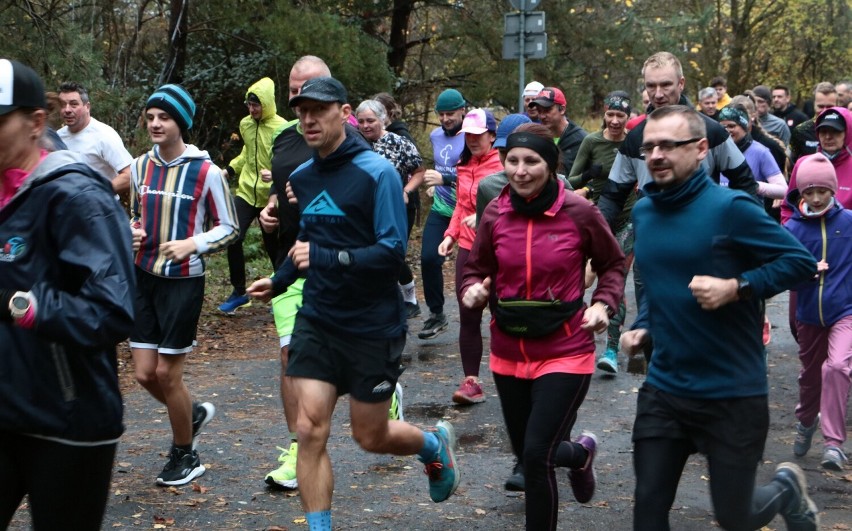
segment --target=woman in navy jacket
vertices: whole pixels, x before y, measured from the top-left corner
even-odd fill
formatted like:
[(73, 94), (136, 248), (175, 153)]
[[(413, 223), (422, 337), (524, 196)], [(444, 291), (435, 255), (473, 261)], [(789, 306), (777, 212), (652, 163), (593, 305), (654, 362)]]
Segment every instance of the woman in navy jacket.
[(67, 151), (49, 152), (41, 146), (46, 123), (44, 88), (36, 72), (18, 62), (0, 59), (0, 156), (0, 528), (6, 528), (24, 496), (28, 495), (34, 529), (99, 529), (105, 510), (116, 446), (123, 429), (115, 345), (129, 335), (133, 319), (131, 292), (135, 291), (129, 227), (108, 181)]

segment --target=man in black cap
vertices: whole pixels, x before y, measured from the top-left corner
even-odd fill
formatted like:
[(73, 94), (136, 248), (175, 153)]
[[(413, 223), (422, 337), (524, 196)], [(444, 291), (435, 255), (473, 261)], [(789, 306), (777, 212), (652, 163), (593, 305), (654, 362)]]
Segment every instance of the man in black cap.
[(529, 108), (538, 110), (538, 120), (549, 129), (554, 137), (561, 152), (561, 159), (562, 169), (560, 173), (568, 174), (575, 160), (581, 144), (587, 133), (584, 129), (569, 121), (566, 112), (567, 101), (562, 91), (556, 87), (545, 87), (539, 93), (529, 104)]
[(296, 394), (298, 447), (297, 475), (303, 507), (311, 530), (331, 530), (332, 467), (326, 448), (334, 409), (339, 395), (349, 393), (352, 436), (365, 451), (398, 455), (417, 455), (426, 466), (433, 501), (444, 501), (455, 491), (460, 477), (454, 457), (455, 437), (451, 423), (439, 421), (436, 432), (425, 432), (406, 422), (388, 419), (388, 410), (398, 377), (407, 328), (403, 302), (397, 285), (398, 273), (405, 256), (407, 225), (401, 182), (394, 167), (344, 126), (351, 112), (344, 86), (332, 77), (319, 77), (308, 80), (288, 104), (296, 108), (305, 141), (314, 150), (312, 158), (293, 172), (289, 179), (300, 209), (301, 226), (297, 240), (273, 278), (260, 279), (246, 290), (251, 296), (266, 300), (285, 291), (301, 275), (305, 276), (303, 304), (296, 316), (286, 373)]

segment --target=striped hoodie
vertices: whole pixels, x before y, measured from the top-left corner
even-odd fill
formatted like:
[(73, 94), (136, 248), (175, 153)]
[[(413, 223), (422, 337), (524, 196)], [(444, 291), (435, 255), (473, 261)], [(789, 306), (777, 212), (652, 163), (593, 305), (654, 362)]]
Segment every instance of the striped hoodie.
[[(207, 152), (189, 144), (181, 156), (167, 163), (160, 158), (156, 144), (151, 151), (135, 160), (131, 167), (131, 225), (144, 229), (147, 235), (135, 257), (135, 264), (146, 272), (163, 277), (191, 277), (204, 275), (205, 263), (201, 255), (223, 249), (238, 238), (238, 224), (233, 201), (226, 182), (218, 168), (212, 163)], [(195, 241), (197, 253), (180, 262), (173, 262), (160, 255), (159, 246), (165, 242), (190, 238)]]

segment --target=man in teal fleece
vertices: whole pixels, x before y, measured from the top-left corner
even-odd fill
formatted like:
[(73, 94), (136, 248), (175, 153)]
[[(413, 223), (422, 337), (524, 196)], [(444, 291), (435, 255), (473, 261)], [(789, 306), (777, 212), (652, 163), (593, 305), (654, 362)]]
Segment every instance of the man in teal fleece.
[(817, 508), (807, 494), (805, 474), (795, 463), (781, 463), (768, 484), (755, 489), (755, 476), (762, 457), (769, 424), (768, 387), (762, 341), (762, 316), (760, 301), (804, 282), (816, 272), (815, 259), (744, 192), (716, 186), (701, 165), (708, 152), (705, 121), (693, 110), (681, 105), (660, 107), (649, 116), (640, 149), (652, 178), (632, 213), (635, 230), (635, 260), (645, 279), (645, 294), (634, 328), (622, 336), (623, 351), (634, 354), (653, 341), (653, 353), (646, 380), (639, 392), (633, 433), (635, 480), (634, 530), (669, 529), (668, 516), (688, 456), (699, 451), (707, 456), (712, 500), (717, 521), (723, 529), (760, 529), (781, 513), (789, 529), (811, 530), (817, 527)]

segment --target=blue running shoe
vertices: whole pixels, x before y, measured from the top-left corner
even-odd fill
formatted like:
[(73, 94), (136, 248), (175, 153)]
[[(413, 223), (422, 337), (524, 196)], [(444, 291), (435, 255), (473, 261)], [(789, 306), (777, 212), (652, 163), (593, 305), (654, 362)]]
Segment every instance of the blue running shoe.
[(234, 293), (232, 293), (226, 301), (221, 304), (218, 308), (220, 311), (228, 315), (235, 315), (238, 308), (251, 306), (251, 300), (245, 293), (241, 295)]
[(611, 349), (607, 349), (600, 358), (597, 363), (597, 368), (607, 373), (614, 375), (618, 372), (617, 352)]
[(440, 442), (440, 448), (434, 460), (425, 464), (425, 472), (429, 477), (430, 497), (436, 503), (444, 501), (454, 493), (459, 484), (460, 476), (455, 457), (456, 438), (453, 427), (449, 422), (442, 420), (436, 424), (436, 434)]

